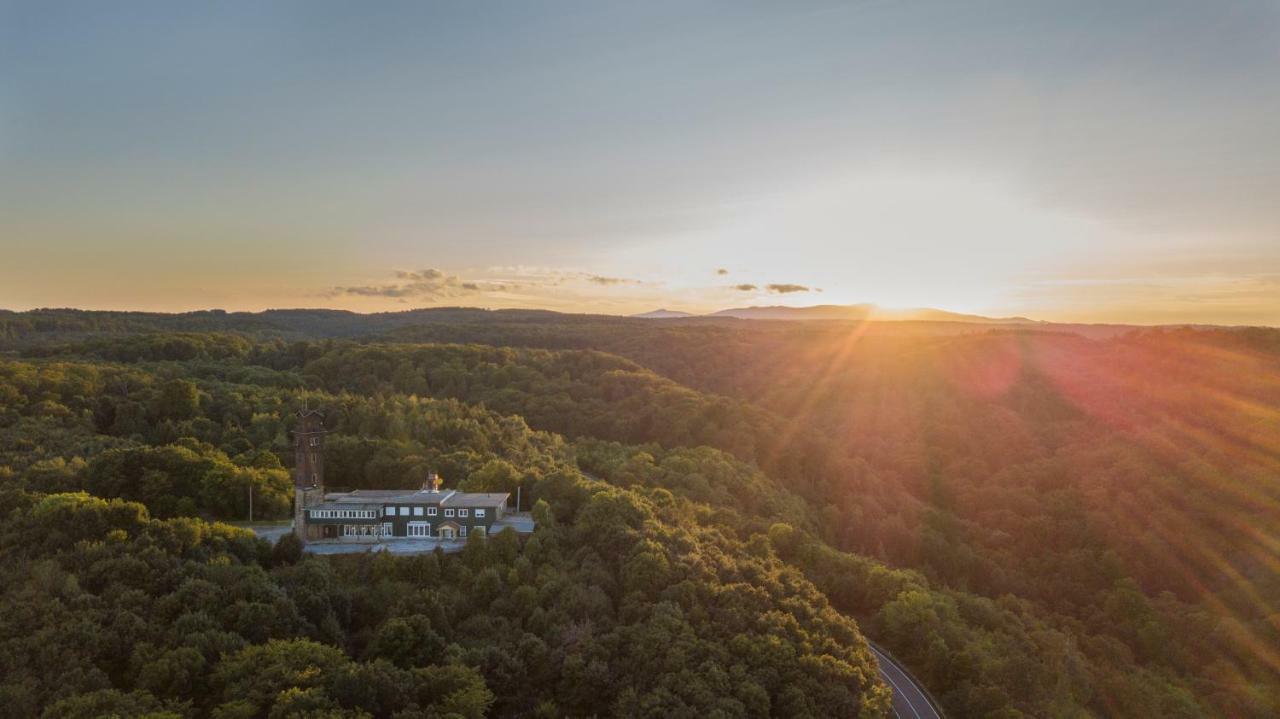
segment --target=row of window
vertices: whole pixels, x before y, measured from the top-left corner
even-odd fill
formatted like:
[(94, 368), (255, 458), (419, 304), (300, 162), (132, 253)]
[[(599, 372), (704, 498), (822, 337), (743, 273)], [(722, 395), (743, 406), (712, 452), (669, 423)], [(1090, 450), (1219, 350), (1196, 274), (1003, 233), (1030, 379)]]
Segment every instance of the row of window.
[[(371, 525), (342, 525), (342, 537), (393, 537), (393, 525), (389, 523), (384, 523), (379, 526)], [(430, 523), (422, 522), (410, 522), (407, 527), (407, 536), (413, 538), (428, 538), (432, 536)], [(462, 538), (468, 537), (468, 529), (465, 525), (457, 528), (457, 537)], [(452, 528), (447, 528), (442, 531), (442, 537), (447, 538), (452, 536)], [(484, 535), (484, 530), (481, 526), (477, 531)]]
[[(420, 506), (409, 507), (401, 505), (398, 509), (399, 516), (424, 516), (424, 508)], [(397, 516), (397, 507), (388, 505), (384, 510), (384, 516)], [(425, 509), (426, 516), (437, 516), (437, 507), (428, 505)], [(469, 509), (460, 507), (456, 512), (456, 517), (469, 517)], [(474, 509), (474, 517), (481, 518), (486, 516), (486, 509)], [(444, 517), (455, 517), (455, 509), (450, 508), (445, 508)]]
[(358, 536), (383, 536), (390, 533), (383, 528), (370, 525), (343, 525), (342, 535), (347, 537)]
[(374, 510), (311, 510), (310, 514), (312, 518), (345, 519), (372, 519), (377, 517), (377, 512)]
[[(309, 515), (313, 518), (338, 519), (373, 519), (378, 516), (376, 510), (311, 510)], [(420, 506), (410, 507), (402, 505), (399, 509), (399, 516), (424, 516), (424, 508)], [(384, 510), (384, 516), (396, 516), (397, 508), (393, 506), (386, 506)], [(459, 507), (456, 511), (456, 516), (464, 518), (469, 517), (469, 509)], [(437, 506), (426, 507), (426, 516), (437, 516)], [(486, 509), (474, 509), (474, 517), (481, 518), (486, 516)], [(455, 517), (455, 509), (450, 508), (445, 508), (444, 517)]]

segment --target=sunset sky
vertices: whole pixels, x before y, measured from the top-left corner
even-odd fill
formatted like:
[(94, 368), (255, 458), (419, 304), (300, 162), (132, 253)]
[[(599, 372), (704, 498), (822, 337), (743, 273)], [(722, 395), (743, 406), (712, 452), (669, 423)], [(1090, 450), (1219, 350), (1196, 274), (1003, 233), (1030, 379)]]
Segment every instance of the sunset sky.
[(699, 311), (746, 305), (871, 303), (1062, 320), (1280, 325), (1280, 2), (892, 2), (126, 3), (0, 2), (0, 309), (52, 306), (164, 310), (322, 306), (368, 311), (447, 305), (628, 313), (663, 307)]

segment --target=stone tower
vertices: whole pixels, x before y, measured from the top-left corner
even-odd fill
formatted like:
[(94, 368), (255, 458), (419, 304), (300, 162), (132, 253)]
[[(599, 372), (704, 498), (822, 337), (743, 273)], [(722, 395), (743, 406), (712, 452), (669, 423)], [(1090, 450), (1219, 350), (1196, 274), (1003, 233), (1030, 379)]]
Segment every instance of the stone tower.
[(298, 423), (293, 431), (295, 451), (295, 466), (294, 473), (295, 487), (294, 532), (304, 543), (312, 537), (305, 521), (305, 509), (322, 503), (324, 499), (324, 462), (323, 451), (326, 431), (323, 424), (323, 415), (320, 411), (305, 407), (297, 413)]

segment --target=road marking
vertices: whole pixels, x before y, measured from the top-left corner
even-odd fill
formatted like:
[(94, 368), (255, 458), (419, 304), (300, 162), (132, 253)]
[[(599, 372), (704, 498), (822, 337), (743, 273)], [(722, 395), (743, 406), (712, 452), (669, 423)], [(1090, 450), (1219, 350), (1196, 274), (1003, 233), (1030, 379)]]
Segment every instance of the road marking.
[[(921, 716), (915, 707), (908, 694), (902, 692), (900, 687), (894, 680), (888, 671), (882, 666), (881, 671), (882, 676), (889, 681), (898, 695), (900, 695), (907, 704), (916, 719), (921, 719)], [(893, 666), (887, 656), (873, 647), (871, 647), (873, 652), (881, 662), (883, 664)], [(902, 719), (895, 708), (894, 713)]]
[[(883, 676), (887, 679), (898, 693), (908, 705), (916, 719), (920, 719), (920, 715), (910, 698), (905, 692), (902, 692), (899, 686), (887, 672), (882, 672)], [(894, 714), (897, 714), (896, 709)]]

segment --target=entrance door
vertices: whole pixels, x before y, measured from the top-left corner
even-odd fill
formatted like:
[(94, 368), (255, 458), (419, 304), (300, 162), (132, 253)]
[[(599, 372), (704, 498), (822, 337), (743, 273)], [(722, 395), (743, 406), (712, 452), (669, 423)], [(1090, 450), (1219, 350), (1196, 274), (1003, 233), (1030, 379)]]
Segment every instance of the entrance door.
[(440, 534), (441, 538), (450, 539), (456, 538), (456, 530), (452, 527), (442, 527), (440, 530)]

